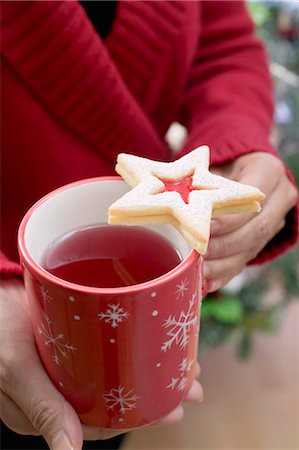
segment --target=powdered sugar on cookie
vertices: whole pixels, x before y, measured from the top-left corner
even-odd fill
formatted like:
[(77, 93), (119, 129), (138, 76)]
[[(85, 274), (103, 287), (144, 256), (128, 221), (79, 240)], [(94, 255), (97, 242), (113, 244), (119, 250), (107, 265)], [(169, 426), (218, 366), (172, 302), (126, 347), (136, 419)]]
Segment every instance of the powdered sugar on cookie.
[(108, 223), (120, 223), (130, 225), (143, 225), (149, 223), (163, 223), (168, 222), (177, 228), (192, 247), (200, 253), (205, 254), (209, 240), (211, 216), (215, 215), (240, 212), (259, 211), (260, 207), (259, 201), (265, 198), (264, 194), (257, 188), (239, 183), (213, 174), (208, 170), (209, 164), (209, 147), (201, 146), (176, 161), (168, 163), (155, 161), (128, 154), (118, 154), (116, 170), (133, 189), (110, 206)]

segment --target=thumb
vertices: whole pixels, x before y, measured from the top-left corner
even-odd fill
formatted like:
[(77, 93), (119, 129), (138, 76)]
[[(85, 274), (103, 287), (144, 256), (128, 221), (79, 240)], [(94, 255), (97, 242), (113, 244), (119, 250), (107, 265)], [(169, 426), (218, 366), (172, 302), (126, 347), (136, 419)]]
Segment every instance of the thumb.
[(33, 335), (30, 317), (27, 310), (24, 306), (27, 302), (23, 285), (15, 280), (3, 280), (0, 291), (0, 316), (1, 320), (0, 329), (0, 387), (2, 392), (1, 399), (1, 414), (5, 423), (11, 428), (22, 434), (42, 434), (52, 450), (78, 450), (82, 448), (82, 428), (78, 416), (71, 406), (56, 389), (50, 380), (41, 363), (36, 348)]
[(82, 448), (83, 439), (81, 423), (75, 411), (56, 389), (48, 377), (36, 353), (32, 353), (30, 358), (23, 358), (22, 365), (19, 357), (19, 363), (11, 370), (9, 384), (6, 394), (10, 396), (27, 417), (35, 430), (43, 436), (51, 450), (78, 450)]

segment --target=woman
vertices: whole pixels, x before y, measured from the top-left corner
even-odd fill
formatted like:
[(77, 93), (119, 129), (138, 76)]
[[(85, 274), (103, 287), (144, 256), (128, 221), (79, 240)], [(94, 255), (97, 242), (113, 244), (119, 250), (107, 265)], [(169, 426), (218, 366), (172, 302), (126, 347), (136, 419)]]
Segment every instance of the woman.
[[(272, 89), (263, 47), (254, 36), (254, 28), (243, 1), (178, 1), (165, 1), (74, 2), (64, 1), (2, 2), (2, 138), (4, 177), (3, 181), (2, 248), (1, 269), (3, 274), (2, 295), (3, 319), (6, 323), (1, 364), (5, 368), (2, 386), (3, 419), (9, 427), (22, 434), (42, 434), (53, 450), (82, 447), (82, 438), (100, 439), (107, 436), (99, 430), (82, 429), (71, 406), (56, 397), (56, 393), (39, 364), (26, 311), (16, 248), (16, 231), (21, 218), (31, 204), (52, 189), (77, 179), (112, 174), (116, 156), (121, 151), (161, 160), (169, 160), (174, 158), (165, 140), (166, 131), (175, 119), (188, 129), (188, 137), (176, 158), (202, 144), (208, 144), (211, 149), (211, 162), (217, 172), (238, 181), (257, 186), (268, 196), (262, 211), (258, 216), (223, 217), (214, 221), (209, 249), (205, 261), (204, 274), (209, 291), (217, 290), (248, 264), (265, 262), (289, 249), (298, 239), (298, 219), (297, 192), (287, 171), (269, 141), (273, 112)], [(35, 403), (28, 409), (25, 404), (34, 389), (31, 374), (39, 381), (40, 396), (35, 397)], [(201, 387), (195, 383), (189, 399), (201, 399)], [(25, 357), (31, 361), (22, 377), (19, 370)], [(181, 418), (182, 412), (180, 407), (169, 420)]]

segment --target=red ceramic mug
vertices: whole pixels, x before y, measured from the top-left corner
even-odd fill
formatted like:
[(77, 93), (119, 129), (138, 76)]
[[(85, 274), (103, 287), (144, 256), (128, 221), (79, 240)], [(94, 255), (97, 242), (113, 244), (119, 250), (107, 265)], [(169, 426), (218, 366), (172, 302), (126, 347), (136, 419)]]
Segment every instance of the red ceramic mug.
[(25, 287), (28, 295), (37, 347), (44, 367), (55, 386), (76, 410), (83, 424), (104, 428), (127, 429), (149, 424), (165, 416), (183, 400), (194, 376), (196, 362), (201, 294), (201, 256), (191, 250), (177, 231), (169, 225), (150, 227), (170, 240), (182, 257), (182, 262), (166, 274), (150, 281), (131, 286), (114, 288), (96, 288), (75, 284), (56, 277), (44, 269), (40, 264), (43, 254), (50, 243), (60, 236), (76, 228), (107, 221), (107, 207), (128, 190), (127, 185), (118, 177), (103, 177), (79, 181), (63, 187), (49, 194), (34, 205), (25, 216), (20, 226), (18, 238), (19, 251), (24, 274)]

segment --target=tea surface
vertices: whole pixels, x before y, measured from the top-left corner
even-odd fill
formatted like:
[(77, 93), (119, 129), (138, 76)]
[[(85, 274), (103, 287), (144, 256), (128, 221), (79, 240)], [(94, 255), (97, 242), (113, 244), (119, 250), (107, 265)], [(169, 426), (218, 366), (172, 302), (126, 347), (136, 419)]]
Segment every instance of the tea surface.
[(101, 224), (75, 230), (63, 236), (51, 244), (44, 255), (42, 265), (47, 271), (60, 278), (78, 284), (93, 287), (105, 288), (122, 287), (140, 283), (154, 279), (168, 272), (180, 263), (181, 259), (179, 254), (169, 241), (157, 233), (141, 227), (132, 227)]

